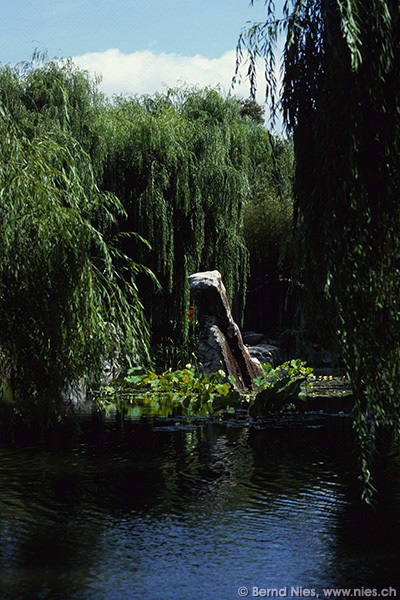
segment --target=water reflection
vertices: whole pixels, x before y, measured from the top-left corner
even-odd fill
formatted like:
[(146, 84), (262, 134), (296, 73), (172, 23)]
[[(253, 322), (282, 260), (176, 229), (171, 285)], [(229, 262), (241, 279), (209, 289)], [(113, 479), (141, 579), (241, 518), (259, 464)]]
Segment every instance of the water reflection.
[(0, 599), (42, 599), (217, 599), (237, 598), (237, 588), (298, 586), (308, 587), (393, 585), (399, 557), (398, 528), (392, 517), (396, 504), (374, 514), (359, 508), (349, 486), (349, 475), (354, 468), (351, 448), (342, 432), (325, 424), (313, 427), (254, 428), (214, 424), (188, 425), (162, 421), (151, 425), (113, 421), (95, 433), (83, 435), (69, 446), (0, 448)]

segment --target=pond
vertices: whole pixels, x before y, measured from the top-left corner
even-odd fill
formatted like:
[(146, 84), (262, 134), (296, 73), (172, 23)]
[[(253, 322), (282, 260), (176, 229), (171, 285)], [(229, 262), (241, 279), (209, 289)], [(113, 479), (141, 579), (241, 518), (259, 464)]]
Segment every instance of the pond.
[(397, 482), (391, 477), (391, 467), (385, 467), (386, 487), (375, 513), (359, 504), (355, 482), (354, 443), (348, 418), (317, 417), (300, 422), (288, 419), (281, 423), (189, 422), (166, 419), (142, 423), (109, 419), (104, 423), (88, 418), (81, 421), (81, 433), (65, 441), (57, 439), (40, 444), (4, 444), (0, 449), (0, 599), (115, 600), (135, 599), (226, 600), (246, 595), (253, 598), (261, 587), (269, 594), (279, 593), (280, 597), (308, 597), (308, 593), (324, 596), (323, 588), (365, 588), (399, 588), (400, 555), (398, 510), (400, 506)]

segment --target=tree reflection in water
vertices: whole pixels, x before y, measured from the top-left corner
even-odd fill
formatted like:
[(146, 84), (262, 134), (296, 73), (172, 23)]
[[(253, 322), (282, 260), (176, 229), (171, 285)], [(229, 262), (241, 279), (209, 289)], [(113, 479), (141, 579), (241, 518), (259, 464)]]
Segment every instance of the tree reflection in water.
[(350, 428), (343, 420), (280, 427), (194, 423), (159, 420), (149, 424), (111, 420), (95, 429), (92, 423), (82, 424), (83, 433), (67, 444), (8, 447), (0, 449), (0, 598), (104, 599), (125, 598), (235, 598), (239, 586), (283, 587), (293, 585), (307, 587), (392, 585), (399, 558), (397, 527), (391, 516), (398, 505), (398, 496), (391, 494), (391, 508), (373, 513), (361, 508), (350, 484), (354, 469)]

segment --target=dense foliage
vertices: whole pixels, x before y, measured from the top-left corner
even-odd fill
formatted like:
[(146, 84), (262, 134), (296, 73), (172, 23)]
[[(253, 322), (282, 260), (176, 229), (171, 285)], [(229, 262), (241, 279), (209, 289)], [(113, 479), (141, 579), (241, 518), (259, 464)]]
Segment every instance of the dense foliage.
[[(179, 89), (150, 97), (119, 98), (109, 101), (97, 91), (97, 82), (68, 61), (43, 61), (43, 57), (35, 56), (32, 63), (0, 68), (1, 146), (0, 182), (1, 254), (0, 276), (1, 356), (5, 397), (21, 398), (21, 404), (33, 396), (40, 407), (50, 404), (67, 384), (100, 378), (102, 363), (143, 364), (149, 360), (149, 335), (158, 346), (152, 353), (163, 365), (176, 363), (176, 355), (189, 356), (190, 328), (194, 331), (195, 321), (190, 322), (188, 275), (196, 270), (220, 269), (237, 319), (243, 310), (249, 266), (248, 253), (243, 234), (244, 206), (263, 204), (264, 213), (275, 224), (275, 194), (286, 195), (284, 178), (273, 157), (271, 147), (280, 145), (262, 125), (262, 110), (257, 104), (224, 97), (216, 90)], [(149, 274), (156, 273), (161, 286)]]
[(250, 271), (253, 278), (266, 277), (273, 278), (289, 276), (292, 256), (293, 191), (294, 169), (294, 157), (292, 140), (277, 136), (270, 136), (271, 150), (271, 158), (269, 168), (265, 169), (265, 161), (254, 165), (254, 174), (250, 180), (251, 191), (250, 196), (245, 205), (243, 231), (250, 258)]
[(142, 286), (144, 303), (151, 319), (154, 342), (165, 342), (170, 338), (174, 345), (185, 348), (188, 340), (189, 321), (188, 317), (189, 301), (188, 275), (196, 271), (218, 269), (221, 273), (230, 300), (234, 299), (234, 309), (238, 319), (243, 308), (248, 274), (248, 253), (242, 233), (243, 208), (251, 193), (250, 181), (271, 171), (271, 147), (267, 131), (242, 112), (241, 104), (233, 98), (224, 99), (216, 89), (201, 90), (174, 90), (149, 98), (116, 99), (114, 105), (105, 105), (100, 116), (102, 136), (107, 149), (103, 175), (103, 187), (113, 191), (121, 198), (128, 213), (127, 227), (137, 231), (148, 239), (154, 251), (149, 252), (144, 248), (126, 247), (127, 253), (139, 251), (139, 256), (157, 275), (162, 285), (162, 294), (156, 295), (150, 286)]
[(304, 408), (305, 396), (314, 377), (311, 369), (299, 360), (293, 360), (274, 368), (269, 364), (263, 364), (264, 375), (255, 378), (255, 389), (252, 393), (242, 394), (235, 389), (233, 376), (227, 376), (223, 369), (211, 375), (199, 372), (196, 367), (190, 364), (176, 371), (168, 370), (160, 374), (138, 367), (131, 368), (127, 375), (114, 381), (100, 390), (99, 403), (108, 409), (117, 407), (132, 417), (149, 416), (205, 416), (227, 414), (233, 414), (241, 407), (252, 417), (264, 417), (295, 409)]
[[(14, 409), (46, 419), (58, 405), (61, 392), (84, 377), (93, 381), (99, 378), (105, 360), (131, 363), (148, 359), (148, 329), (135, 284), (135, 277), (142, 267), (123, 255), (118, 248), (118, 240), (110, 235), (113, 227), (124, 214), (123, 207), (116, 197), (99, 192), (95, 182), (91, 160), (73, 133), (74, 127), (69, 120), (68, 104), (71, 100), (65, 91), (72, 88), (71, 71), (44, 67), (40, 78), (36, 71), (18, 75), (7, 67), (0, 72), (0, 221), (1, 225), (0, 246), (0, 362), (4, 396), (13, 403)], [(40, 97), (44, 92), (47, 98), (40, 111)]]
[(400, 101), (400, 7), (394, 0), (298, 0), (285, 2), (282, 18), (276, 19), (274, 2), (267, 0), (268, 22), (250, 28), (242, 41), (251, 46), (252, 82), (254, 86), (254, 59), (259, 53), (267, 57), (268, 94), (275, 107), (277, 98), (274, 88), (274, 46), (279, 32), (286, 31), (283, 88), (281, 100), (286, 124), (293, 133), (296, 159), (296, 210), (304, 231), (303, 260), (303, 277), (309, 291), (308, 300), (309, 312), (319, 327), (327, 327), (337, 341), (354, 388), (356, 424), (361, 448), (361, 460), (366, 497), (371, 495), (369, 463), (377, 428), (381, 425), (389, 425), (395, 433), (400, 428), (400, 283), (399, 270), (400, 248), (399, 228), (400, 222), (399, 187)]

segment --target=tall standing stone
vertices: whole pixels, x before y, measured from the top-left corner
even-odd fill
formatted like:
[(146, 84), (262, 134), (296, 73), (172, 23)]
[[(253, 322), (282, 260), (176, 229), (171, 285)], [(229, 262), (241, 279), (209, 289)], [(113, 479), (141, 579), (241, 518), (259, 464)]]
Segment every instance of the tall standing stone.
[(240, 330), (232, 317), (225, 288), (218, 270), (196, 273), (188, 277), (192, 296), (197, 306), (198, 319), (201, 327), (198, 352), (198, 359), (204, 371), (209, 374), (222, 369), (235, 378), (237, 388), (243, 390), (252, 389), (254, 377), (263, 375), (263, 369), (257, 360), (252, 359), (243, 341)]

